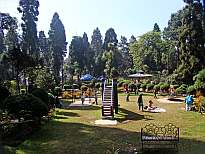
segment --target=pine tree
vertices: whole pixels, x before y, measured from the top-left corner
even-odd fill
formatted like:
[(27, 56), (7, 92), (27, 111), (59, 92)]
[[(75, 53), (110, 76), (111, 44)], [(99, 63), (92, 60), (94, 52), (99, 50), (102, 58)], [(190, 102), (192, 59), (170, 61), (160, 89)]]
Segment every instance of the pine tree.
[(81, 76), (85, 67), (85, 63), (84, 62), (86, 61), (82, 60), (86, 57), (84, 57), (83, 40), (83, 38), (79, 36), (74, 36), (69, 47), (69, 56), (70, 64), (71, 66), (69, 67), (72, 67), (74, 72), (76, 72), (78, 76)]
[(177, 71), (179, 80), (182, 82), (189, 83), (193, 82), (193, 76), (197, 74), (205, 65), (204, 40), (203, 36), (202, 19), (203, 18), (202, 13), (202, 4), (197, 0), (186, 0), (185, 2), (187, 3), (183, 17), (182, 26), (182, 30), (179, 37), (180, 42), (180, 65)]
[(44, 65), (48, 67), (51, 65), (52, 54), (51, 53), (49, 49), (48, 41), (48, 37), (47, 39), (44, 33), (44, 31), (40, 31), (39, 34), (38, 41), (39, 39), (39, 46), (40, 56), (43, 60)]
[(28, 54), (38, 59), (39, 55), (38, 45), (37, 28), (36, 23), (38, 20), (37, 16), (39, 15), (38, 6), (39, 8), (39, 1), (37, 0), (20, 0), (19, 3), (19, 7), (17, 8), (20, 13), (22, 13), (22, 18), (23, 22), (21, 25), (23, 33), (22, 34), (22, 38), (23, 50)]
[(83, 52), (84, 60), (83, 58), (85, 66), (85, 70), (86, 72), (84, 73), (90, 73), (92, 72), (93, 62), (94, 62), (93, 59), (94, 61), (92, 50), (90, 50), (90, 44), (88, 40), (87, 34), (84, 32), (82, 39), (83, 43)]
[[(63, 67), (64, 57), (66, 54), (66, 47), (67, 45), (65, 31), (64, 26), (59, 17), (58, 13), (54, 13), (50, 26), (49, 35), (49, 47), (51, 51), (50, 51), (52, 54), (52, 67), (54, 74), (56, 83), (59, 84), (60, 82), (60, 72), (61, 70), (62, 72), (61, 74), (65, 74), (63, 73)], [(61, 81), (63, 85), (63, 75), (62, 75)]]
[(118, 73), (122, 75), (126, 75), (128, 73), (128, 69), (132, 67), (132, 59), (130, 55), (129, 50), (127, 39), (126, 37), (122, 36), (121, 35), (121, 39), (120, 42), (118, 46), (121, 56), (122, 56), (120, 68), (118, 68)]
[(94, 29), (91, 41), (91, 50), (94, 56), (93, 55), (94, 60), (93, 65), (93, 72), (95, 76), (99, 76), (103, 74), (104, 65), (102, 59), (103, 49), (102, 36), (99, 29), (98, 30), (98, 26), (96, 29)]
[(110, 50), (109, 44), (111, 44), (115, 46), (117, 46), (118, 40), (117, 39), (117, 35), (114, 30), (113, 28), (109, 28), (106, 32), (105, 34), (104, 45), (103, 43), (103, 48), (108, 51)]
[(158, 24), (156, 22), (154, 25), (153, 32), (160, 32), (161, 31)]

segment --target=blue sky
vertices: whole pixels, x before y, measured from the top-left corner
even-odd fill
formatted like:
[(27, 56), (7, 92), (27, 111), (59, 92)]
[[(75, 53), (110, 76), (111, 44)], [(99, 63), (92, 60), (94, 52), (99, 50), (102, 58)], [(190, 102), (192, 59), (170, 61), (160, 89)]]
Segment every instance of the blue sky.
[[(85, 31), (88, 34), (89, 42), (93, 31), (98, 26), (103, 37), (107, 29), (111, 27), (115, 29), (119, 39), (121, 35), (125, 36), (129, 39), (131, 35), (137, 36), (141, 35), (146, 32), (152, 30), (155, 22), (159, 24), (160, 28), (162, 29), (166, 26), (171, 14), (182, 8), (184, 4), (183, 0), (40, 0), (40, 6), (39, 11), (40, 13), (38, 17), (39, 21), (37, 23), (38, 27), (38, 31), (43, 30), (47, 33), (49, 29), (50, 23), (54, 12), (58, 12), (59, 16), (65, 27), (67, 39), (69, 43), (71, 40), (73, 35), (78, 35), (82, 36)], [(0, 11), (9, 13), (13, 16), (19, 17), (21, 16), (16, 9), (18, 5), (19, 0), (0, 0)]]

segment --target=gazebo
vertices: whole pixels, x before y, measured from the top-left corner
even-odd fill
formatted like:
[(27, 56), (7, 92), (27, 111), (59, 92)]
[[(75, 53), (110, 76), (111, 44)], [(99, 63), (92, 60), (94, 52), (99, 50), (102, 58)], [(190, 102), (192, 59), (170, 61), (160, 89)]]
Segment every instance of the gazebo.
[(83, 75), (80, 79), (82, 81), (90, 81), (94, 79), (94, 77), (89, 74), (87, 74)]

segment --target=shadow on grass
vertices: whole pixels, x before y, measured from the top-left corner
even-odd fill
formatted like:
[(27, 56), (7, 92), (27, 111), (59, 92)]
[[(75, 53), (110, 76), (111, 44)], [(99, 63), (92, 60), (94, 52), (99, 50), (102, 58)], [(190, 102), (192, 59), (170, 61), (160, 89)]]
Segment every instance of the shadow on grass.
[(120, 112), (119, 113), (115, 115), (115, 119), (120, 122), (122, 123), (126, 121), (133, 120), (135, 121), (144, 119), (147, 120), (154, 120), (150, 118), (151, 116), (140, 115), (140, 114), (134, 112), (121, 108), (119, 110)]
[(68, 117), (62, 116), (54, 116), (54, 119), (68, 119)]
[(80, 117), (79, 114), (71, 112), (70, 112), (56, 111), (56, 115), (58, 116), (62, 115), (62, 116), (75, 117)]
[[(44, 126), (40, 131), (36, 133), (28, 140), (27, 140), (17, 147), (12, 149), (14, 153), (19, 153), (15, 150), (19, 150), (23, 153), (54, 154), (58, 153), (67, 154), (112, 154), (116, 151), (120, 152), (117, 154), (134, 154), (134, 152), (143, 153), (141, 152), (140, 135), (140, 130), (137, 129), (132, 131), (122, 130), (124, 129), (105, 127), (101, 127), (79, 123), (66, 123), (58, 121), (52, 121)], [(193, 140), (195, 139), (190, 139), (180, 138), (179, 151), (177, 154), (202, 154), (205, 150), (205, 142), (199, 141)], [(169, 153), (175, 154), (171, 151), (167, 151), (161, 151), (151, 152), (153, 154), (157, 152), (157, 154), (163, 154), (161, 153), (171, 154)], [(8, 147), (5, 149), (12, 151)], [(144, 152), (147, 153), (151, 154), (150, 152)]]

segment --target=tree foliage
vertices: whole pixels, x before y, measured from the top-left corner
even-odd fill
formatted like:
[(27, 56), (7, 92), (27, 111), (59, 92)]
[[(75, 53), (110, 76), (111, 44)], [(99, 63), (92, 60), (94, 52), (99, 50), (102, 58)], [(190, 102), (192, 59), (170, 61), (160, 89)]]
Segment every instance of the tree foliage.
[(205, 59), (204, 40), (202, 24), (202, 18), (203, 12), (201, 3), (198, 1), (193, 0), (191, 1), (185, 1), (187, 4), (184, 10), (183, 18), (182, 23), (182, 29), (179, 36), (180, 50), (180, 66), (179, 66), (177, 71), (179, 75), (179, 79), (181, 82), (188, 83), (192, 83), (193, 81), (192, 79), (194, 75), (195, 75), (203, 68), (205, 63), (204, 64)]
[(37, 0), (20, 0), (19, 3), (19, 7), (17, 8), (20, 14), (21, 12), (22, 14), (22, 18), (23, 22), (21, 25), (23, 33), (22, 34), (22, 46), (24, 51), (29, 54), (33, 56), (35, 56), (35, 58), (39, 58), (38, 45), (37, 28), (36, 23), (38, 20), (37, 16), (39, 15), (38, 6), (39, 8), (39, 1)]
[(99, 29), (98, 30), (98, 26), (96, 29), (94, 29), (91, 41), (91, 48), (93, 55), (94, 60), (93, 69), (93, 74), (97, 76), (99, 76), (103, 74), (102, 71), (103, 73), (104, 68), (104, 64), (102, 60), (103, 50), (103, 45), (102, 36)]
[(58, 13), (55, 12), (52, 19), (50, 26), (49, 35), (49, 47), (51, 51), (50, 51), (52, 54), (52, 66), (55, 78), (56, 83), (59, 84), (60, 82), (60, 71), (63, 71), (63, 65), (64, 57), (66, 54), (66, 44), (67, 46), (65, 31), (64, 26), (59, 17)]

